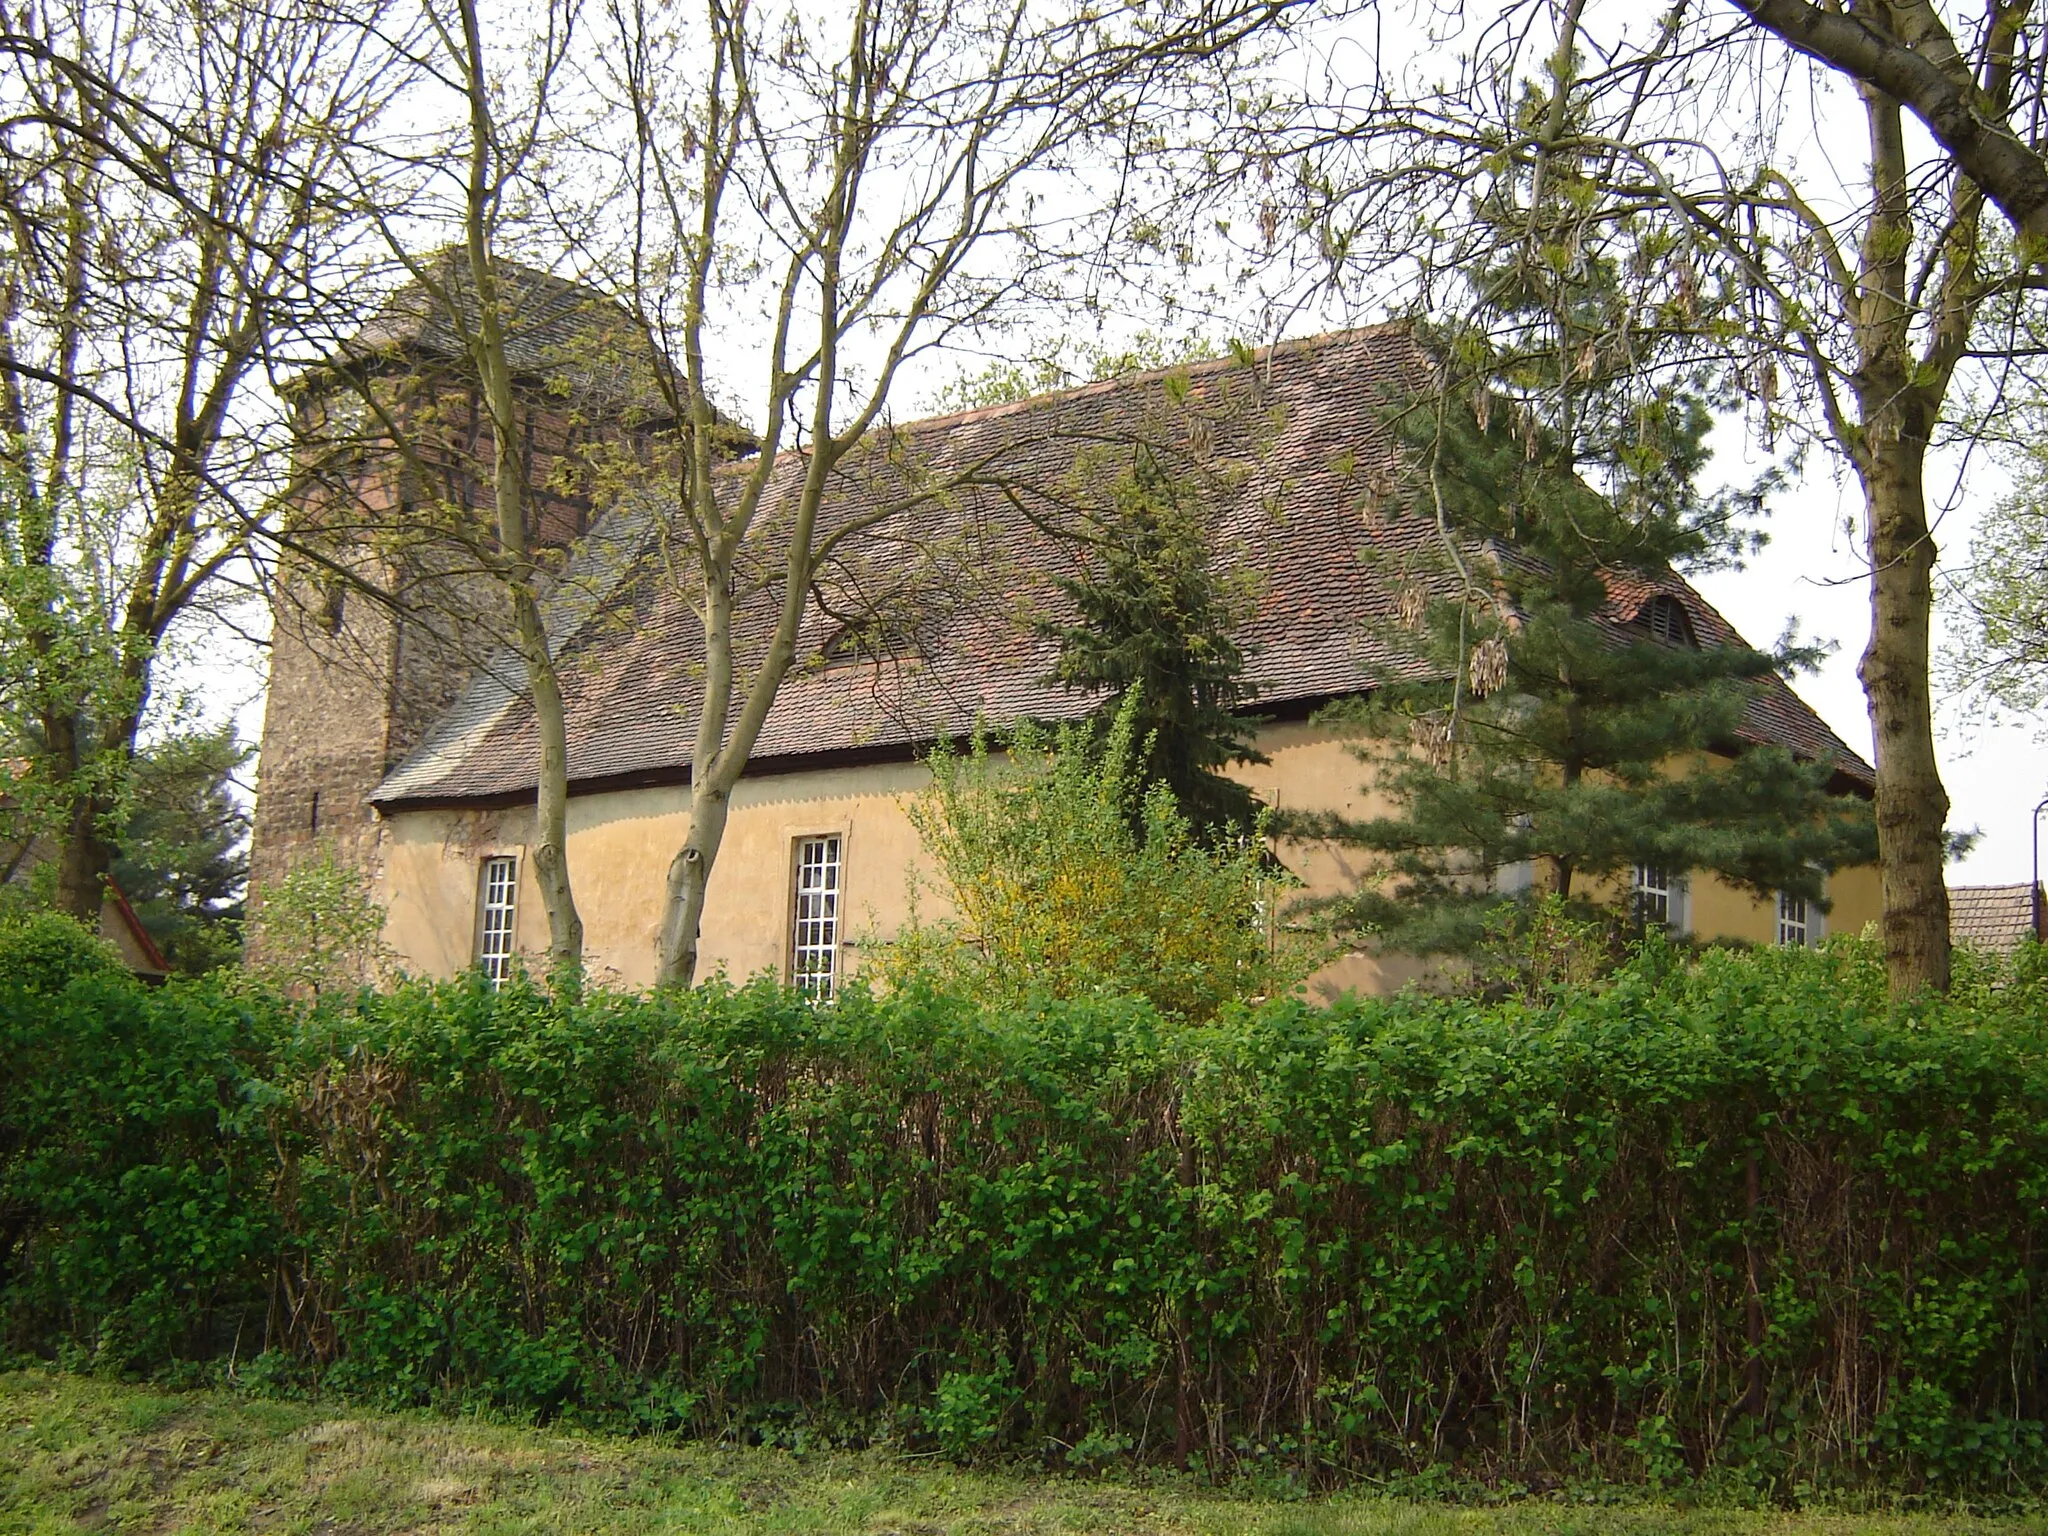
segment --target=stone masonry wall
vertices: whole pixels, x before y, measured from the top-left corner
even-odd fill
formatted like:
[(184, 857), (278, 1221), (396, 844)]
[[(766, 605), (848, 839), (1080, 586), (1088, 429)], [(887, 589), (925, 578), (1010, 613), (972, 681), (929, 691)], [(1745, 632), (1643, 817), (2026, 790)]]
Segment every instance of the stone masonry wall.
[[(457, 541), (436, 542), (414, 509), (431, 496), (435, 514), (487, 531), (494, 514), (489, 482), (490, 440), (472, 395), (447, 389), (432, 407), (449, 440), (424, 471), (435, 482), (421, 487), (419, 462), (401, 475), (396, 452), (370, 450), (346, 473), (311, 478), (294, 523), (299, 537), (323, 558), (293, 557), (281, 573), (274, 602), (270, 676), (260, 754), (248, 883), (251, 913), (291, 869), (320, 850), (378, 880), (381, 876), (381, 827), (370, 798), (386, 773), (414, 747), (503, 640), (504, 594)], [(536, 547), (563, 548), (586, 528), (591, 504), (556, 484), (560, 468), (595, 436), (618, 437), (549, 400), (523, 424), (535, 504), (530, 536)], [(399, 600), (396, 606), (350, 586), (333, 573), (337, 565)]]

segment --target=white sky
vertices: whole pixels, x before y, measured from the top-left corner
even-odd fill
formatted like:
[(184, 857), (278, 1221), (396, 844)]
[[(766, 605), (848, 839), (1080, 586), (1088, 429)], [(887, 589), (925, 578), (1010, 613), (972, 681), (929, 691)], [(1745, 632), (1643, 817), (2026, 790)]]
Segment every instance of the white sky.
[[(1769, 545), (1742, 570), (1697, 577), (1696, 586), (1753, 644), (1768, 645), (1795, 618), (1802, 638), (1838, 645), (1818, 673), (1796, 678), (1792, 686), (1848, 744), (1869, 759), (1872, 748), (1868, 715), (1856, 667), (1869, 633), (1869, 591), (1856, 534), (1843, 528), (1860, 514), (1860, 494), (1852, 481), (1838, 484), (1829, 461), (1817, 457), (1798, 483), (1773, 500)], [(1942, 776), (1951, 800), (1950, 827), (1979, 827), (1984, 834), (1968, 856), (1949, 870), (1952, 885), (2025, 882), (2031, 869), (2031, 810), (2048, 790), (2048, 748), (2036, 739), (2041, 722), (1991, 723), (1966, 700), (1943, 699), (1937, 682), (1939, 748)], [(2008, 481), (1998, 465), (1980, 453), (1964, 473), (1959, 502), (1936, 526), (1942, 572), (1960, 566), (1982, 508), (2002, 496)], [(1953, 468), (1947, 477), (1929, 475), (1930, 492), (1946, 493), (1958, 483)], [(1723, 448), (1722, 459), (1739, 463), (1740, 446)]]
[[(1871, 750), (1870, 731), (1855, 666), (1869, 630), (1868, 595), (1852, 525), (1861, 505), (1853, 481), (1840, 481), (1834, 460), (1816, 451), (1801, 478), (1773, 500), (1769, 546), (1742, 570), (1701, 576), (1698, 587), (1753, 643), (1768, 644), (1794, 619), (1803, 639), (1834, 643), (1838, 647), (1818, 673), (1793, 680), (1796, 689), (1846, 742), (1867, 757)], [(1992, 723), (1965, 701), (1946, 701), (1940, 718), (1942, 771), (1952, 800), (1951, 826), (1982, 829), (1980, 844), (1950, 875), (1955, 883), (2019, 882), (2029, 874), (2031, 809), (2048, 789), (2048, 747), (2035, 739), (2039, 722)], [(245, 644), (225, 637), (208, 641), (167, 681), (197, 691), (200, 710), (212, 719), (233, 715), (251, 742), (261, 733), (261, 669)], [(1990, 456), (1979, 452), (1963, 474), (1929, 475), (1930, 499), (1952, 502), (1936, 529), (1945, 569), (1954, 570), (1965, 555), (1981, 510), (2005, 491), (2006, 477)], [(1854, 117), (1829, 110), (1823, 93), (1801, 115), (1811, 126), (1793, 155), (1812, 182), (1832, 167), (1852, 178), (1864, 163)], [(933, 394), (960, 365), (935, 358), (898, 381), (899, 416)], [(1736, 431), (1728, 431), (1719, 462), (1731, 480), (1749, 479), (1751, 449)], [(1288, 328), (1291, 334), (1308, 334), (1327, 324), (1304, 315)], [(1399, 33), (1391, 29), (1377, 34), (1391, 50)], [(1228, 335), (1229, 327), (1204, 324), (1209, 334)], [(1177, 328), (1171, 320), (1154, 325), (1171, 335)], [(1356, 68), (1366, 62), (1350, 49)]]

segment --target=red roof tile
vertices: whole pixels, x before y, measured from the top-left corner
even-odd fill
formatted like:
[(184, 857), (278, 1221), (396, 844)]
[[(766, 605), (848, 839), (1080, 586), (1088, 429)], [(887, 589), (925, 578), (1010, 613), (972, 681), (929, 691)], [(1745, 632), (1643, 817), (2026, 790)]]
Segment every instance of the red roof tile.
[[(1281, 345), (1252, 357), (1148, 374), (894, 428), (841, 466), (820, 516), (828, 529), (873, 512), (909, 488), (947, 488), (851, 539), (817, 585), (827, 598), (897, 585), (898, 602), (924, 605), (919, 653), (899, 659), (798, 667), (782, 687), (753, 758), (762, 765), (860, 749), (906, 752), (988, 721), (1078, 717), (1092, 702), (1049, 681), (1055, 650), (1022, 621), (1058, 602), (1053, 576), (1074, 553), (1042, 529), (1084, 481), (1119, 474), (1139, 437), (1170, 457), (1176, 474), (1205, 487), (1220, 559), (1252, 574), (1257, 599), (1238, 636), (1249, 658), (1255, 706), (1268, 709), (1361, 691), (1420, 668), (1396, 615), (1401, 588), (1413, 581), (1449, 595), (1433, 523), (1415, 515), (1365, 518), (1366, 484), (1393, 464), (1394, 446), (1379, 419), (1386, 394), (1414, 376), (1420, 360), (1406, 328), (1385, 325)], [(556, 602), (573, 782), (679, 779), (688, 771), (703, 641), (689, 596), (665, 580), (660, 512), (646, 497), (607, 516)], [(514, 663), (492, 668), (377, 793), (384, 805), (531, 794), (537, 752)], [(1745, 734), (1827, 760), (1866, 784), (1872, 773), (1781, 681), (1761, 690)], [(742, 595), (738, 632), (758, 655), (780, 597), (774, 571), (762, 570)], [(1683, 601), (1702, 639), (1735, 632), (1676, 575), (1644, 586)], [(793, 452), (777, 462), (764, 508), (790, 506), (806, 462)], [(803, 645), (813, 659), (840, 624), (815, 605)], [(734, 487), (746, 464), (721, 471)], [(1618, 584), (1618, 608), (1636, 591)]]
[(2034, 918), (2033, 887), (2027, 882), (2015, 884), (1953, 887), (1949, 890), (1951, 942), (1995, 953), (2008, 953), (2033, 932)]

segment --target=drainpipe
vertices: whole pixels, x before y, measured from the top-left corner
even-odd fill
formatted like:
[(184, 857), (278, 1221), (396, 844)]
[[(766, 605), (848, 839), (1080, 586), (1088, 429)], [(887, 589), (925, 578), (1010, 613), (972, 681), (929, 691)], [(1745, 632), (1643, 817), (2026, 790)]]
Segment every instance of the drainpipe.
[(2048, 796), (2034, 807), (2032, 826), (2032, 883), (2030, 887), (2030, 902), (2033, 933), (2038, 942), (2043, 936), (2043, 905), (2040, 868), (2040, 819), (2044, 811), (2048, 811)]

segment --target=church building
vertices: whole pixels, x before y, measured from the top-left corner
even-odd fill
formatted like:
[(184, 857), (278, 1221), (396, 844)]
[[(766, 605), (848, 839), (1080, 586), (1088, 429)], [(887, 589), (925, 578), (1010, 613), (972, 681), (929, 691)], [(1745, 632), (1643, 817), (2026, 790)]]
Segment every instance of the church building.
[[(1057, 534), (1063, 510), (1128, 468), (1136, 444), (1167, 458), (1201, 496), (1218, 565), (1240, 579), (1259, 763), (1235, 770), (1268, 806), (1361, 815), (1382, 809), (1353, 741), (1318, 718), (1328, 703), (1416, 673), (1412, 594), (1449, 591), (1435, 522), (1382, 508), (1397, 450), (1378, 418), (1385, 397), (1417, 364), (1408, 331), (1376, 326), (888, 428), (840, 468), (823, 513), (827, 529), (860, 524), (819, 572), (800, 650), (737, 792), (709, 892), (699, 976), (774, 974), (826, 992), (854, 974), (904, 923), (924, 854), (906, 811), (933, 743), (1016, 721), (1077, 718), (1097, 702), (1052, 681), (1059, 578), (1081, 555)], [(280, 597), (252, 856), (252, 898), (318, 848), (363, 870), (386, 913), (385, 941), (403, 969), (434, 977), (480, 967), (494, 977), (545, 953), (547, 927), (529, 862), (538, 746), (522, 669), (478, 615), (489, 602), (454, 566), (403, 569), (376, 526), (479, 497), (475, 402), (464, 418), (458, 359), (430, 305), (395, 312), (375, 356), (394, 382), (428, 376), (453, 447), (429, 469), (356, 455), (328, 569), (300, 568)], [(567, 283), (525, 273), (521, 315), (533, 336), (532, 483), (542, 487), (533, 535), (563, 557), (548, 606), (570, 736), (569, 864), (594, 979), (628, 987), (652, 981), (667, 870), (687, 831), (689, 762), (704, 642), (653, 444), (662, 421), (630, 388), (587, 375), (566, 393), (541, 351), (581, 340), (601, 307)], [(1639, 899), (1681, 932), (1761, 943), (1807, 943), (1878, 917), (1875, 870), (1837, 871), (1827, 912), (1792, 899), (1763, 900), (1712, 877), (1643, 867), (1634, 872)], [(1768, 742), (1830, 766), (1837, 788), (1869, 794), (1874, 774), (1780, 678), (1757, 685), (1744, 725), (1719, 758)], [(1739, 637), (1681, 577), (1611, 582), (1614, 632), (1707, 647)], [(1311, 895), (1350, 890), (1372, 873), (1353, 852), (1329, 844), (1284, 844), (1274, 850)], [(650, 465), (642, 480), (598, 493), (550, 470), (598, 440)], [(1421, 974), (1414, 961), (1360, 950), (1325, 969), (1316, 987), (1387, 990)], [(779, 573), (766, 565), (740, 599), (742, 660), (770, 623)], [(418, 600), (397, 606), (369, 601), (332, 574), (345, 568)], [(793, 496), (804, 462), (793, 451), (774, 467), (768, 505)], [(736, 431), (727, 477), (751, 467), (751, 445)]]

